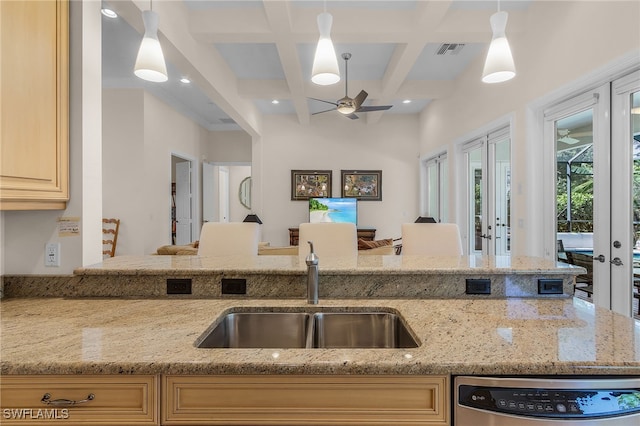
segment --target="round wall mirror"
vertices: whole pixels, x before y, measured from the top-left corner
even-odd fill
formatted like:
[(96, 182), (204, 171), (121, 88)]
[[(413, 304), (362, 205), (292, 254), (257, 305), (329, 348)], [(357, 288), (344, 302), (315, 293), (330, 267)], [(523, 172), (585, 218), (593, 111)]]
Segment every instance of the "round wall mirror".
[(251, 178), (250, 176), (243, 179), (239, 187), (239, 200), (242, 205), (246, 208), (250, 210), (251, 208)]

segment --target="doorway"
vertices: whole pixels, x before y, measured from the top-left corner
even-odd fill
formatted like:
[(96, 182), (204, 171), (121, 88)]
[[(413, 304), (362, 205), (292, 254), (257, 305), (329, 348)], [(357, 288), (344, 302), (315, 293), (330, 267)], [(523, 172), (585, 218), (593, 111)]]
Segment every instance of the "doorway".
[(511, 211), (510, 207), (511, 199), (511, 174), (510, 141), (509, 127), (504, 127), (486, 134), (478, 138), (463, 144), (462, 149), (465, 175), (464, 179), (465, 187), (465, 233), (468, 237), (466, 251), (471, 255), (510, 255), (511, 247)]
[(240, 188), (242, 183), (246, 178), (251, 176), (251, 163), (237, 162), (224, 162), (217, 163), (211, 162), (204, 162), (202, 166), (203, 209), (202, 222), (242, 222), (250, 210), (241, 203)]
[(544, 137), (546, 146), (553, 144), (555, 156), (555, 181), (553, 193), (555, 197), (555, 240), (567, 254), (570, 261), (581, 259), (588, 272), (583, 285), (576, 288), (576, 295), (591, 300), (596, 304), (628, 316), (638, 313), (633, 301), (640, 281), (640, 247), (636, 247), (640, 229), (640, 116), (636, 106), (640, 106), (640, 70), (606, 83), (594, 89), (566, 100), (544, 111)]
[(449, 222), (448, 208), (449, 208), (448, 186), (449, 188), (448, 177), (449, 172), (447, 154), (441, 153), (423, 161), (421, 170), (423, 177), (421, 180), (424, 184), (425, 191), (423, 199), (425, 205), (422, 209), (422, 216), (432, 217), (438, 222)]
[(194, 241), (193, 236), (193, 201), (192, 192), (193, 173), (192, 160), (173, 154), (171, 156), (171, 176), (172, 180), (171, 187), (171, 238), (172, 244), (179, 245), (184, 245)]

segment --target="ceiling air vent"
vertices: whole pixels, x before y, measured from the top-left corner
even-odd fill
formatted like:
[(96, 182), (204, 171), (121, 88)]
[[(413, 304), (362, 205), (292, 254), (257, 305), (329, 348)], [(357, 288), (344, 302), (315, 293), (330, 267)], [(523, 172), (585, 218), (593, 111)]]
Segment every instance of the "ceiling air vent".
[(459, 53), (465, 45), (464, 43), (443, 43), (439, 48), (436, 53), (436, 55), (455, 55)]
[(236, 122), (231, 118), (220, 118), (220, 121), (225, 124), (236, 124)]

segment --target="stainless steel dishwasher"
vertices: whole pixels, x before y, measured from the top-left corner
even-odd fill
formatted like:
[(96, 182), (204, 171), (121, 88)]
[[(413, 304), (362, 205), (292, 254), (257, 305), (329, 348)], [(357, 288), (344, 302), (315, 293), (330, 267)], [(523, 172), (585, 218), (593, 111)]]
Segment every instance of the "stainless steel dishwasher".
[(578, 378), (536, 377), (490, 377), (458, 376), (454, 378), (453, 422), (454, 426), (596, 426), (604, 425), (627, 426), (640, 425), (640, 376), (622, 377), (590, 378), (584, 375)]

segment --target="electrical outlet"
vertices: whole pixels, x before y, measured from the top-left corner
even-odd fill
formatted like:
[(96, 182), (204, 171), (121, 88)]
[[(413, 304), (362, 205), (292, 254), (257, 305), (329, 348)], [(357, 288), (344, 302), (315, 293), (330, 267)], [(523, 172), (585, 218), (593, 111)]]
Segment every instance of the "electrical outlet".
[(44, 261), (46, 267), (60, 267), (60, 243), (47, 243), (45, 246), (45, 256)]

